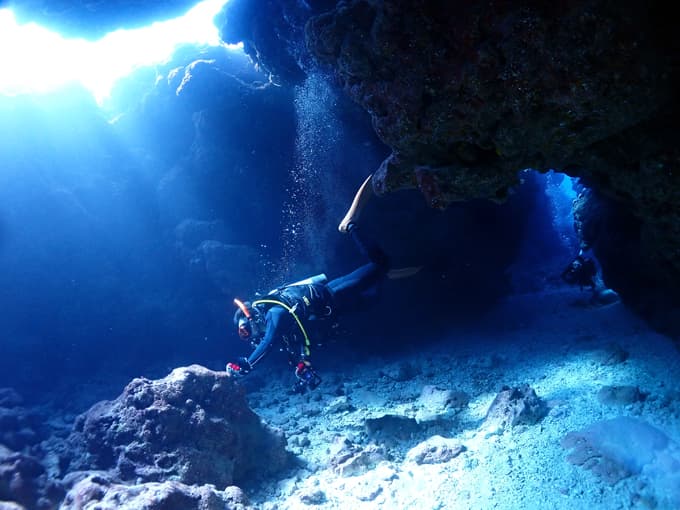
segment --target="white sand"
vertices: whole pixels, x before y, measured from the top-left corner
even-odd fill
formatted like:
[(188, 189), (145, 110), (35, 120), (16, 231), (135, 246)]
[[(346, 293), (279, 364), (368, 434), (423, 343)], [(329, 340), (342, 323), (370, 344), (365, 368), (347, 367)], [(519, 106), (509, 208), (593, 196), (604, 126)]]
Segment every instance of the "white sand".
[[(302, 466), (286, 474), (287, 478), (249, 495), (254, 505), (265, 510), (310, 508), (329, 509), (565, 509), (672, 508), (662, 485), (640, 473), (609, 486), (587, 469), (570, 464), (560, 442), (568, 432), (580, 430), (599, 420), (629, 415), (649, 423), (680, 444), (680, 353), (668, 338), (653, 332), (620, 303), (601, 309), (574, 305), (588, 295), (571, 289), (560, 289), (546, 294), (513, 297), (482, 322), (476, 331), (452, 330), (449, 337), (403, 358), (365, 359), (342, 364), (324, 363), (323, 386), (303, 396), (286, 394), (289, 379), (272, 381), (248, 396), (252, 407), (263, 419), (283, 429)], [(549, 414), (539, 423), (494, 433), (479, 429), (489, 405), (502, 386), (515, 386), (527, 383), (550, 405)], [(384, 444), (367, 436), (364, 420), (388, 414), (422, 418), (424, 410), (441, 418), (440, 422), (415, 434), (412, 439)], [(466, 451), (446, 462), (420, 465), (405, 459), (406, 451), (436, 433), (464, 444)], [(346, 438), (359, 451), (375, 444), (384, 450), (384, 458), (359, 467), (353, 472), (340, 472), (331, 465), (342, 439)], [(468, 393), (471, 403), (457, 414), (450, 409), (425, 409), (419, 397), (425, 385)], [(605, 385), (632, 385), (649, 394), (645, 401), (627, 405), (608, 406), (598, 402), (597, 393)], [(393, 380), (405, 360), (422, 369), (416, 376), (404, 381)], [(623, 363), (607, 363), (606, 354), (613, 343), (630, 354)], [(321, 350), (315, 357), (320, 360), (326, 354)]]

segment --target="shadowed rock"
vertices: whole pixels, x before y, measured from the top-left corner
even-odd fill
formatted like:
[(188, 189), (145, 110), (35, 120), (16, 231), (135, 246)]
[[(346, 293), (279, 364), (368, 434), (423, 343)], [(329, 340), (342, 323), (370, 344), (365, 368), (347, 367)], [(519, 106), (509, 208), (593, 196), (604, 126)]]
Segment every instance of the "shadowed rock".
[(390, 443), (397, 441), (405, 441), (413, 438), (413, 436), (422, 430), (417, 421), (413, 418), (392, 414), (387, 414), (376, 418), (369, 418), (365, 420), (365, 426), (368, 436), (372, 439), (379, 442)]
[(0, 445), (4, 445), (14, 450), (19, 451), (24, 449), (39, 442), (44, 434), (42, 419), (33, 411), (21, 406), (23, 399), (17, 392), (10, 388), (0, 388)]
[(484, 429), (495, 432), (504, 430), (519, 425), (531, 425), (536, 423), (542, 419), (547, 413), (547, 404), (537, 396), (534, 390), (527, 385), (523, 385), (513, 388), (505, 387), (495, 398), (490, 406), (483, 424)]
[[(627, 216), (624, 225), (604, 225), (613, 257), (623, 257), (647, 285), (649, 275), (662, 285), (646, 316), (670, 293), (678, 307), (680, 207), (680, 162), (677, 84), (680, 80), (680, 61), (673, 14), (659, 1), (650, 6), (627, 0), (622, 2), (571, 0), (559, 3), (506, 2), (501, 5), (477, 1), (463, 3), (416, 1), (289, 2), (282, 0), (267, 2), (266, 13), (257, 10), (258, 1), (239, 0), (230, 3), (218, 23), (226, 39), (247, 41), (256, 60), (275, 75), (288, 76), (332, 70), (345, 92), (371, 115), (375, 132), (393, 151), (375, 174), (374, 184), (379, 194), (402, 188), (419, 188), (431, 207), (442, 208), (455, 201), (479, 197), (502, 201), (518, 180), (518, 171), (529, 167), (543, 172), (552, 168), (579, 178), (613, 203), (611, 207)], [(636, 300), (635, 292), (622, 292), (608, 280), (605, 266), (605, 280), (627, 300)], [(599, 249), (597, 254), (603, 266), (618, 265)], [(631, 279), (629, 268), (616, 268), (624, 282)], [(663, 308), (657, 320), (665, 323), (672, 314)], [(639, 246), (626, 247), (626, 234)], [(673, 331), (680, 330), (676, 320)]]
[(656, 503), (656, 508), (680, 508), (680, 447), (662, 431), (639, 419), (621, 416), (613, 419), (596, 422), (582, 430), (568, 433), (562, 441), (562, 446), (570, 451), (566, 461), (589, 470), (607, 484), (612, 485), (627, 477), (634, 475), (641, 477), (639, 486), (646, 487), (644, 496)]
[(353, 443), (345, 437), (339, 437), (335, 441), (329, 448), (329, 466), (334, 472), (340, 476), (354, 476), (365, 472), (375, 467), (378, 463), (386, 458), (386, 453), (383, 447), (373, 444), (362, 446)]
[(605, 386), (598, 391), (597, 398), (600, 403), (610, 406), (622, 406), (644, 401), (648, 395), (648, 393), (643, 392), (636, 386), (623, 385), (621, 386)]
[(15, 508), (26, 508), (38, 510), (51, 510), (57, 508), (58, 501), (63, 497), (63, 492), (58, 484), (48, 479), (45, 469), (41, 463), (34, 457), (10, 450), (0, 444), (0, 509), (4, 501), (8, 503), (7, 509), (14, 508), (11, 504), (22, 505)]

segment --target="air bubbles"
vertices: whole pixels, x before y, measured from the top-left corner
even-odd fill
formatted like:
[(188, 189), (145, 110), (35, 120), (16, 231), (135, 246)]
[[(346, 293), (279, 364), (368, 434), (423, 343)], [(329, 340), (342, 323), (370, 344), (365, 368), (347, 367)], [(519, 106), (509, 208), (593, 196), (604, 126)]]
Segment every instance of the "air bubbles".
[(290, 174), (292, 185), (283, 209), (284, 219), (282, 229), (284, 254), (283, 263), (290, 270), (293, 266), (306, 265), (321, 267), (325, 258), (325, 242), (321, 233), (325, 231), (329, 220), (326, 213), (328, 202), (336, 193), (324, 171), (335, 167), (334, 160), (339, 149), (338, 142), (341, 127), (334, 110), (336, 99), (335, 93), (322, 76), (310, 75), (303, 85), (296, 87), (295, 107), (297, 118), (296, 145), (296, 162)]

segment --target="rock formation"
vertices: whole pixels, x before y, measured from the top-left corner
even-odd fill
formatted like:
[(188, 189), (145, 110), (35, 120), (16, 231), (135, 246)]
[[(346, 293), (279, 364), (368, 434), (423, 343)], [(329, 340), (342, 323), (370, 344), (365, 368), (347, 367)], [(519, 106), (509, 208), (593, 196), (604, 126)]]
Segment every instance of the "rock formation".
[[(631, 220), (624, 224), (609, 224), (608, 241), (633, 237), (642, 245), (635, 261), (624, 255), (624, 265), (657, 282), (666, 317), (680, 300), (676, 290), (680, 281), (680, 152), (675, 141), (679, 132), (677, 120), (678, 44), (672, 33), (671, 17), (660, 4), (644, 7), (635, 2), (571, 1), (549, 6), (526, 2), (416, 2), (355, 0), (339, 2), (325, 13), (317, 14), (325, 2), (312, 2), (294, 12), (289, 2), (268, 2), (270, 15), (277, 12), (284, 17), (266, 19), (276, 30), (260, 30), (265, 17), (232, 20), (254, 2), (235, 0), (226, 11), (222, 33), (228, 35), (230, 26), (237, 25), (239, 35), (257, 49), (257, 60), (274, 75), (286, 80), (291, 59), (305, 72), (331, 71), (346, 93), (370, 113), (378, 136), (393, 150), (377, 172), (376, 186), (381, 193), (405, 187), (419, 187), (429, 204), (440, 209), (455, 201), (479, 197), (501, 201), (516, 182), (521, 168), (555, 169), (577, 177), (609, 202), (609, 208)], [(623, 298), (644, 311), (654, 308), (623, 291)], [(275, 44), (288, 49), (284, 60), (266, 50)], [(306, 18), (305, 40), (299, 38), (301, 20)], [(612, 275), (625, 285), (625, 272)], [(608, 245), (610, 251), (621, 251), (621, 246)]]
[(177, 481), (187, 484), (211, 484), (222, 487), (270, 475), (282, 469), (286, 464), (285, 440), (280, 434), (264, 425), (246, 404), (242, 390), (224, 372), (214, 372), (197, 365), (177, 369), (161, 380), (134, 379), (117, 399), (98, 403), (76, 420), (63, 463), (68, 471), (97, 470), (109, 471), (122, 481), (148, 482)]

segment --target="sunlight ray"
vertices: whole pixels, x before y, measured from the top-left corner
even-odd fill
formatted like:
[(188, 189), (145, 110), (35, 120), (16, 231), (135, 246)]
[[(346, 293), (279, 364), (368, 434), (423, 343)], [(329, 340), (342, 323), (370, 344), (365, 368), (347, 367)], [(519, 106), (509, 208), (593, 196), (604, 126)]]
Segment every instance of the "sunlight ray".
[(190, 10), (183, 16), (136, 29), (114, 31), (95, 41), (80, 39), (69, 39), (34, 23), (18, 24), (11, 9), (0, 9), (0, 68), (4, 69), (0, 77), (0, 94), (13, 95), (28, 93), (44, 93), (77, 81), (91, 91), (99, 105), (108, 97), (115, 82), (138, 68), (168, 61), (179, 44), (217, 46), (221, 44), (213, 19), (227, 0), (205, 0)]

